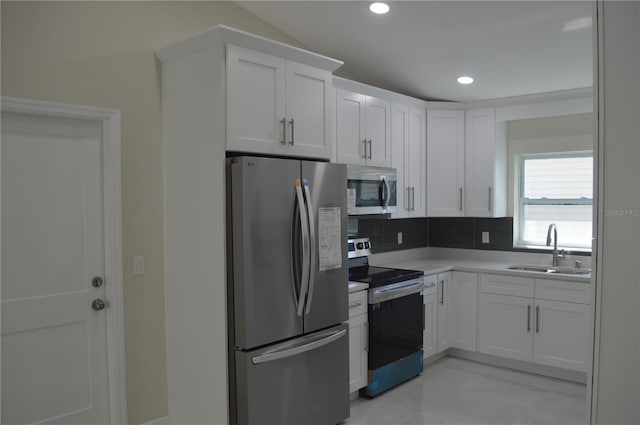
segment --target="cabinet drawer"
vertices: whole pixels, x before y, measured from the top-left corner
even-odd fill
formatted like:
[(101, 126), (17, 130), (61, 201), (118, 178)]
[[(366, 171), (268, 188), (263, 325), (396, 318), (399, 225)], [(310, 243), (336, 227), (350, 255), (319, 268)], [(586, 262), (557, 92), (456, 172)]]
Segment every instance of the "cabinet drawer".
[(350, 293), (348, 298), (349, 312), (349, 318), (351, 318), (358, 315), (367, 313), (367, 291), (357, 291), (359, 292)]
[(431, 275), (429, 276), (424, 276), (424, 295), (425, 297), (429, 295), (436, 294), (437, 290), (437, 280), (438, 275)]
[(503, 275), (481, 274), (481, 293), (490, 293), (504, 295), (526, 297), (533, 298), (534, 294), (534, 279), (522, 277)]
[(585, 304), (590, 304), (590, 285), (585, 283), (544, 279), (535, 279), (535, 298), (554, 301), (561, 301)]

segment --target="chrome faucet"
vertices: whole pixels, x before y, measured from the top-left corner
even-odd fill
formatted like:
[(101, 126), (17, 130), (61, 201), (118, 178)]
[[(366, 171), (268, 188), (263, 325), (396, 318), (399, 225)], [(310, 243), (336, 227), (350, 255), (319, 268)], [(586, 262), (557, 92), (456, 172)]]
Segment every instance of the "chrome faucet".
[(548, 228), (546, 244), (547, 246), (551, 246), (551, 232), (553, 229), (553, 236), (554, 244), (552, 262), (552, 266), (557, 268), (558, 264), (558, 260), (564, 258), (564, 250), (561, 250), (561, 253), (558, 253), (557, 244), (557, 228), (555, 223), (551, 223)]

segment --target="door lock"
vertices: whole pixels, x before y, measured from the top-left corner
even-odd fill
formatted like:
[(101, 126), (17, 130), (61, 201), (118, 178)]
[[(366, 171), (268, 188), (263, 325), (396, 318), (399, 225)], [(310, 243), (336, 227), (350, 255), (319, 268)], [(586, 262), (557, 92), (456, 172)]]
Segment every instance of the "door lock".
[(102, 286), (104, 282), (102, 278), (98, 276), (97, 276), (92, 279), (91, 283), (93, 287), (98, 288)]

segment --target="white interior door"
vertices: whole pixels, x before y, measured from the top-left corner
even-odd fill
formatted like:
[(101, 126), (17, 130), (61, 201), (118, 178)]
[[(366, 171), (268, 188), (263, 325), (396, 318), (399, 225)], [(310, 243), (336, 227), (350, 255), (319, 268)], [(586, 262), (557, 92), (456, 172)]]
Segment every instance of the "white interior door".
[(100, 122), (2, 113), (2, 156), (1, 161), (2, 223), (2, 311), (1, 342), (2, 424), (48, 423), (75, 424), (101, 424), (110, 422), (106, 319), (106, 310), (95, 311), (92, 307), (93, 300), (105, 300), (105, 286), (111, 283), (107, 280), (99, 287), (92, 286), (92, 279), (105, 277), (105, 259), (103, 201), (103, 143)]

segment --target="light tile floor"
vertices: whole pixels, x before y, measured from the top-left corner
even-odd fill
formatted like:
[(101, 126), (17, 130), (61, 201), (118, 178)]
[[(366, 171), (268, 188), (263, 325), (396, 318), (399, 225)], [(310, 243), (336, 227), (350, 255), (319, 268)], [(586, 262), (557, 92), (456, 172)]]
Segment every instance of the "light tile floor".
[(351, 417), (342, 423), (346, 425), (393, 424), (584, 424), (586, 420), (586, 385), (579, 384), (449, 357), (445, 357), (425, 368), (423, 374), (371, 400), (363, 398), (353, 401), (351, 405)]

